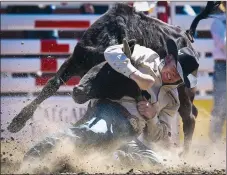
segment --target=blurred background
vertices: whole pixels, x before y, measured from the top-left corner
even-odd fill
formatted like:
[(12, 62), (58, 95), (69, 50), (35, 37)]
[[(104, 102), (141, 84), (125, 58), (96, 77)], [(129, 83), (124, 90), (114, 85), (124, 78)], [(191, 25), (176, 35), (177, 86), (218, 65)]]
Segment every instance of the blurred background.
[[(114, 2), (50, 2), (46, 1), (44, 2), (1, 2), (1, 6), (0, 10), (1, 16), (1, 109), (2, 126), (4, 128), (11, 119), (27, 104), (38, 94), (50, 77), (52, 77), (64, 61), (73, 51), (74, 47), (83, 35), (84, 31), (88, 28), (103, 14), (114, 5)], [(207, 138), (208, 134), (210, 118), (210, 114), (213, 107), (213, 82), (212, 78), (214, 70), (214, 61), (213, 56), (214, 42), (210, 31), (213, 19), (208, 19), (200, 22), (198, 26), (194, 46), (200, 56), (200, 65), (196, 99), (195, 103), (199, 110), (199, 116), (197, 120), (195, 134), (194, 138)], [(33, 121), (40, 121), (57, 122), (64, 126), (77, 121), (84, 113), (86, 109), (86, 105), (76, 105), (71, 98), (70, 94), (73, 87), (79, 82), (80, 77), (75, 76), (59, 89), (56, 95), (45, 101), (38, 109), (33, 117)], [(194, 18), (205, 6), (207, 2), (186, 2), (151, 1), (149, 2), (124, 2), (134, 6), (137, 11), (142, 11), (149, 16), (155, 17), (167, 23), (180, 27), (185, 30), (189, 29), (191, 23)], [(33, 130), (29, 134), (36, 133), (33, 122), (26, 127)], [(180, 132), (180, 138), (182, 138), (182, 129), (176, 131), (176, 133)], [(35, 127), (41, 130), (46, 128)], [(181, 120), (176, 121), (181, 123)]]

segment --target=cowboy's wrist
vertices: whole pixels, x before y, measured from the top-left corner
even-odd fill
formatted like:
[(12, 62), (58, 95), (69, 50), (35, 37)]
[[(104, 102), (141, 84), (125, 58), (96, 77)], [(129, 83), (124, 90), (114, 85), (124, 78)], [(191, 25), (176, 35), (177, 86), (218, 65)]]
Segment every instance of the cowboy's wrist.
[(136, 71), (131, 74), (130, 74), (129, 78), (136, 82), (139, 87), (141, 88), (141, 84), (142, 80), (141, 79), (141, 72), (138, 70)]
[(136, 71), (135, 71), (129, 75), (129, 78), (135, 81), (139, 79), (139, 74), (137, 69)]
[(148, 90), (146, 89), (151, 88), (154, 83), (154, 81), (155, 81), (153, 77), (149, 75), (141, 73), (138, 69), (137, 71), (136, 71), (130, 75), (130, 78), (135, 81), (140, 88), (144, 90)]
[(130, 60), (128, 60), (127, 67), (124, 67), (126, 68), (122, 70), (123, 74), (127, 77), (131, 78), (131, 74), (132, 75), (138, 70), (131, 64)]

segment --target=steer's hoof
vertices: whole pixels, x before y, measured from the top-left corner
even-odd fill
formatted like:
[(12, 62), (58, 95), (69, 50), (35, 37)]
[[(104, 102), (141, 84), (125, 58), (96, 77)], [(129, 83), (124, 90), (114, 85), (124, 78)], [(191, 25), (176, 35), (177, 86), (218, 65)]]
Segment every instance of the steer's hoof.
[(27, 120), (29, 120), (32, 116), (34, 112), (30, 108), (26, 107), (24, 108), (23, 108), (21, 112), (15, 117), (13, 119), (9, 126), (7, 128), (11, 133), (15, 133), (21, 130), (26, 124)]

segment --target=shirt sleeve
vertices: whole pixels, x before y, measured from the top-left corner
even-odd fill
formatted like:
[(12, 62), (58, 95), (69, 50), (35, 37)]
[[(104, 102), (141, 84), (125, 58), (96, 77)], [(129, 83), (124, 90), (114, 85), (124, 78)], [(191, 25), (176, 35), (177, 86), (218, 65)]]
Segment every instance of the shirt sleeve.
[[(153, 61), (154, 63), (155, 58), (159, 58), (158, 54), (152, 50), (143, 46), (141, 46), (137, 44), (134, 46), (134, 50), (131, 57), (131, 60), (123, 53), (122, 49), (123, 47), (122, 43), (121, 45), (114, 45), (109, 47), (104, 51), (104, 55), (106, 60), (110, 65), (113, 69), (122, 74), (128, 77), (133, 73), (136, 72), (139, 65), (144, 65), (146, 68), (151, 69), (153, 68), (148, 66), (150, 65)], [(150, 70), (150, 72), (153, 72), (153, 70)], [(132, 66), (132, 62), (131, 61), (133, 61), (133, 65)]]
[(173, 104), (175, 105), (171, 105), (167, 104), (160, 112), (160, 113), (153, 118), (148, 120), (147, 123), (147, 140), (150, 141), (155, 142), (168, 140), (171, 135), (171, 125), (173, 118), (177, 116), (178, 108), (179, 110), (179, 104), (177, 103)]
[(104, 56), (106, 60), (113, 69), (122, 74), (128, 77), (133, 73), (137, 71), (137, 70), (131, 63), (130, 59), (126, 57), (122, 50), (123, 46), (122, 43), (121, 45), (114, 45), (107, 48), (104, 52)]

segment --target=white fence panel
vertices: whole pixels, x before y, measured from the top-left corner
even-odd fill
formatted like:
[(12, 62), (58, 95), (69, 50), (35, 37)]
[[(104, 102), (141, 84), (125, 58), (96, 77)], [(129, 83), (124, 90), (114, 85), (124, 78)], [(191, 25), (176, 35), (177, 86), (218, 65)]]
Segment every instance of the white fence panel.
[[(207, 91), (211, 91), (213, 90), (213, 86), (212, 77), (208, 76), (209, 75), (205, 75), (203, 76), (199, 76), (198, 79), (198, 83), (197, 88), (198, 90), (203, 92)], [(203, 95), (205, 95), (204, 93)]]
[(201, 53), (201, 57), (205, 57), (205, 53), (208, 52), (212, 52), (214, 47), (214, 44), (212, 39), (196, 39), (194, 43), (192, 43), (192, 44), (196, 51)]
[[(26, 92), (31, 93), (40, 92), (44, 86), (40, 86), (36, 85), (36, 79), (31, 77), (21, 78), (3, 77), (1, 77), (1, 93), (11, 93)], [(74, 85), (61, 85), (58, 91), (63, 92), (71, 92), (73, 89)]]
[(199, 61), (199, 71), (204, 72), (205, 72), (209, 73), (214, 71), (214, 59), (212, 58), (200, 58)]
[(101, 15), (16, 15), (2, 14), (1, 17), (1, 30), (52, 30), (81, 30), (85, 30), (93, 24)]
[(171, 5), (173, 2), (175, 6), (182, 6), (186, 5), (197, 6), (205, 7), (207, 2), (205, 1), (171, 1)]
[[(49, 1), (43, 0), (41, 1), (3, 1), (1, 2), (1, 6), (2, 8), (6, 8), (9, 4), (10, 6), (15, 5), (36, 5), (40, 6), (49, 5), (53, 5), (57, 7), (57, 8), (61, 7), (62, 8), (78, 8), (85, 3), (82, 1)], [(103, 1), (98, 2), (96, 1), (90, 1), (91, 4), (100, 5), (110, 5), (115, 3), (117, 2), (113, 2), (107, 1), (109, 2)]]
[(66, 54), (71, 54), (73, 51), (78, 41), (79, 40), (73, 39), (67, 39), (47, 40), (28, 39), (22, 40), (24, 39), (4, 39), (2, 40), (1, 41), (1, 55), (37, 55), (44, 54), (42, 55), (59, 54), (57, 55)]
[[(42, 59), (38, 58), (1, 58), (1, 72), (12, 73), (34, 73), (41, 72), (42, 69), (41, 68)], [(62, 58), (60, 59), (56, 59), (57, 63), (57, 70), (59, 69), (62, 64), (63, 64), (66, 59), (67, 58)]]

